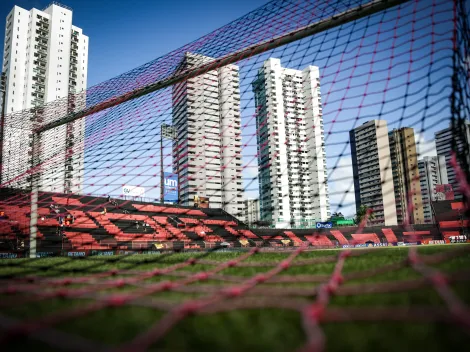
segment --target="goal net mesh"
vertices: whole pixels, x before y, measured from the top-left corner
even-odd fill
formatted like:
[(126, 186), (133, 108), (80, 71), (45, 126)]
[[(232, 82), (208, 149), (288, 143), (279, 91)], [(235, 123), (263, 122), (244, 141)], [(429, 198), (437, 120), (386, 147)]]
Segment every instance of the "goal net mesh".
[[(469, 279), (468, 271), (445, 274), (431, 265), (461, 256), (468, 258), (466, 247), (423, 256), (411, 247), (405, 260), (344, 275), (342, 267), (352, 257), (371, 256), (369, 249), (302, 259), (303, 254), (315, 248), (380, 246), (447, 241), (464, 241), (468, 238), (470, 186), (469, 24), (465, 0), (401, 1), (397, 0), (273, 1), (211, 33), (137, 68), (79, 93), (71, 88), (66, 97), (19, 111), (6, 111), (3, 134), (0, 194), (2, 257), (68, 255), (52, 265), (23, 261), (0, 261), (2, 308), (59, 298), (71, 305), (23, 322), (0, 314), (1, 340), (12, 343), (23, 334), (57, 348), (84, 350), (106, 348), (76, 334), (60, 332), (54, 328), (65, 322), (104, 310), (136, 305), (165, 312), (157, 323), (150, 324), (123, 345), (129, 350), (143, 350), (164, 338), (175, 326), (190, 315), (203, 315), (241, 309), (280, 308), (301, 312), (306, 350), (321, 350), (326, 340), (318, 322), (374, 321), (378, 319), (458, 322), (469, 328), (467, 309), (448, 284)], [(210, 248), (215, 251), (238, 250), (229, 261), (169, 254), (169, 265), (160, 265), (158, 257), (147, 261), (157, 267), (93, 270), (71, 257), (84, 254), (128, 254), (140, 250), (159, 252)], [(367, 309), (326, 307), (332, 296), (396, 292), (432, 286), (447, 306)], [(406, 266), (421, 275), (419, 280), (343, 285), (347, 281), (385, 275)], [(329, 275), (301, 275), (301, 269), (286, 275), (294, 267), (299, 269), (323, 263), (333, 263)], [(252, 259), (267, 248), (288, 249), (282, 260), (258, 261)], [(262, 272), (247, 270), (245, 278), (224, 273), (234, 267), (267, 269)], [(96, 261), (117, 266), (131, 262), (126, 255)], [(186, 294), (182, 300), (161, 298), (158, 293)], [(194, 271), (181, 270), (196, 264), (205, 266)], [(209, 285), (191, 285), (209, 279)], [(41, 278), (44, 273), (61, 278)]]

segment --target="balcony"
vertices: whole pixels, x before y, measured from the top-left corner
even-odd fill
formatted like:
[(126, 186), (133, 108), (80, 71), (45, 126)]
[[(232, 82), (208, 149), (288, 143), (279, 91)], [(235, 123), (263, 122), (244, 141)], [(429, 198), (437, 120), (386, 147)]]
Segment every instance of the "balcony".
[(34, 67), (33, 72), (35, 72), (38, 78), (45, 78), (46, 70), (44, 69), (39, 68), (35, 68)]
[(33, 85), (33, 88), (36, 86), (44, 88), (45, 87), (45, 83), (40, 81), (35, 81)]

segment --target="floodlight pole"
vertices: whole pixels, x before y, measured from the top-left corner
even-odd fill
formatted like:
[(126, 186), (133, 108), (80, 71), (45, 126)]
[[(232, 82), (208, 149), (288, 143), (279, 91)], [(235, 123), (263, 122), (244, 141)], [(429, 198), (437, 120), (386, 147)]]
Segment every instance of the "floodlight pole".
[(39, 172), (35, 169), (40, 162), (39, 158), (40, 150), (40, 133), (33, 133), (32, 142), (31, 184), (31, 195), (30, 218), (30, 237), (29, 254), (30, 258), (36, 258), (37, 242), (37, 232), (38, 210), (38, 200), (39, 180), (40, 176)]

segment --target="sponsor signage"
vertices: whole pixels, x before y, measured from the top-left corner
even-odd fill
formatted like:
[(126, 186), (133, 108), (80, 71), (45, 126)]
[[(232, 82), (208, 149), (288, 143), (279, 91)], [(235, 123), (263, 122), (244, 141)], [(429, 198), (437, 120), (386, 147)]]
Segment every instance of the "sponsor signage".
[(374, 243), (373, 246), (376, 247), (387, 247), (390, 245), (387, 243)]
[(124, 196), (137, 197), (145, 197), (145, 189), (144, 187), (128, 185), (124, 185), (122, 188), (122, 193)]
[(84, 251), (69, 251), (68, 253), (67, 251), (67, 256), (70, 257), (84, 257), (88, 254)]
[(36, 258), (49, 257), (53, 257), (51, 256), (57, 255), (53, 252), (37, 252), (36, 254)]
[(408, 246), (421, 245), (421, 241), (416, 241), (418, 242), (398, 242), (398, 246)]
[(431, 244), (444, 244), (446, 243), (445, 240), (430, 240), (426, 243), (433, 245)]
[(169, 202), (176, 203), (178, 199), (178, 183), (177, 174), (169, 173), (165, 172), (164, 175), (164, 200), (165, 202)]
[(452, 236), (448, 237), (450, 243), (466, 243), (467, 241), (467, 236), (463, 235), (458, 235), (460, 236)]
[(332, 222), (317, 222), (316, 224), (316, 228), (320, 229), (321, 228), (328, 228), (326, 229), (332, 228)]
[(0, 253), (0, 258), (5, 259), (13, 259), (21, 257), (22, 256), (17, 254), (19, 253), (8, 253), (2, 252), (4, 253)]
[(101, 256), (110, 256), (114, 255), (114, 251), (112, 250), (107, 250), (109, 251), (103, 250), (105, 251), (99, 250), (92, 250), (90, 254), (90, 255)]
[(365, 243), (365, 244), (347, 245), (342, 245), (342, 248), (357, 248), (374, 247), (387, 247), (395, 245), (392, 243)]

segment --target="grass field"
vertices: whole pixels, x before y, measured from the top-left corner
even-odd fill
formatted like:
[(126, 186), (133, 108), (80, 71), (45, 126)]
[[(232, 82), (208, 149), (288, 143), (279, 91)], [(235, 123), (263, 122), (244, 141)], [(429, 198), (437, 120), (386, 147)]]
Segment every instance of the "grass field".
[[(343, 269), (344, 282), (337, 294), (331, 298), (326, 316), (333, 320), (334, 312), (343, 312), (343, 318), (334, 322), (321, 322), (328, 351), (443, 351), (464, 349), (470, 342), (470, 335), (459, 324), (435, 322), (430, 312), (444, 312), (444, 320), (449, 319), (448, 308), (430, 282), (423, 282), (423, 276), (410, 266), (403, 265), (410, 249), (405, 247), (375, 248), (366, 253), (360, 250), (353, 250), (354, 256), (346, 258)], [(183, 318), (163, 338), (153, 345), (152, 349), (174, 351), (199, 350), (212, 351), (294, 351), (302, 347), (306, 340), (300, 310), (294, 307), (303, 307), (315, 300), (315, 289), (332, 274), (337, 258), (329, 262), (289, 267), (274, 277), (278, 281), (261, 283), (238, 299), (224, 299), (224, 312), (199, 314)], [(97, 288), (108, 280), (128, 279), (157, 268), (167, 268), (191, 257), (200, 258), (202, 254), (173, 254), (169, 255), (145, 255), (105, 257), (90, 257), (81, 259), (55, 258), (0, 260), (0, 288), (17, 286), (25, 292), (0, 295), (0, 339), (9, 319), (34, 319), (87, 306), (101, 297), (122, 293), (132, 293), (164, 280), (180, 282), (193, 273), (210, 270), (217, 266), (208, 263), (189, 265), (177, 270), (171, 275), (160, 275), (112, 288), (101, 286), (100, 290), (75, 298), (48, 298), (33, 302), (30, 298), (58, 289), (51, 283), (41, 285), (42, 280), (64, 277), (79, 278), (114, 269), (120, 270), (115, 276), (95, 279), (86, 283), (73, 283), (65, 287), (68, 292), (91, 287)], [(70, 335), (68, 344), (73, 345), (77, 336), (110, 347), (122, 345), (144, 332), (167, 314), (165, 310), (171, 309), (183, 301), (215, 295), (223, 288), (239, 284), (254, 275), (267, 272), (292, 253), (257, 253), (242, 262), (260, 266), (230, 267), (219, 272), (224, 277), (215, 277), (189, 284), (176, 292), (172, 290), (148, 295), (118, 307), (109, 307), (58, 322), (53, 328)], [(470, 303), (470, 245), (448, 245), (444, 246), (418, 246), (418, 254), (423, 257), (453, 252), (444, 261), (426, 264), (452, 278), (459, 278), (450, 284), (455, 294), (466, 303)], [(33, 348), (41, 350), (57, 349), (37, 340), (15, 337), (4, 350)], [(267, 308), (252, 308), (229, 310), (236, 301), (246, 297), (266, 303)], [(224, 262), (235, 259), (244, 253), (211, 253), (203, 256), (202, 261)], [(338, 251), (331, 250), (303, 252), (294, 261), (333, 256), (338, 257)], [(394, 263), (400, 268), (373, 274), (374, 270)], [(43, 276), (32, 282), (19, 282), (18, 277)], [(389, 312), (403, 312), (404, 318), (394, 318)], [(282, 279), (296, 277), (298, 282), (288, 282)], [(414, 313), (420, 307), (434, 307)], [(356, 289), (370, 293), (353, 294)], [(274, 308), (282, 304), (290, 307)], [(383, 312), (379, 308), (393, 308)], [(400, 285), (385, 285), (400, 282)]]

